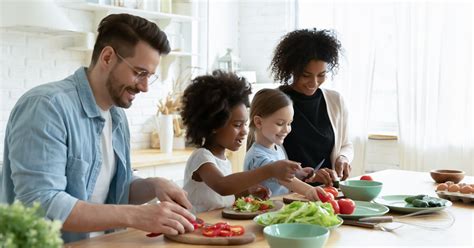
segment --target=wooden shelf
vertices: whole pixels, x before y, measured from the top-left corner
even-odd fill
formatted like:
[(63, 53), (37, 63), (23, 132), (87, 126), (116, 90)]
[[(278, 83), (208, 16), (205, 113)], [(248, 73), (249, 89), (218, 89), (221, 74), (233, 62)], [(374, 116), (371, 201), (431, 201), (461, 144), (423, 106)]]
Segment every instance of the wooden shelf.
[(148, 19), (155, 20), (171, 20), (181, 22), (189, 22), (197, 20), (196, 18), (189, 16), (173, 14), (138, 9), (134, 9), (128, 8), (109, 5), (100, 4), (83, 2), (73, 2), (69, 3), (61, 3), (60, 6), (71, 9), (90, 11), (97, 12), (120, 13), (126, 13), (143, 17)]

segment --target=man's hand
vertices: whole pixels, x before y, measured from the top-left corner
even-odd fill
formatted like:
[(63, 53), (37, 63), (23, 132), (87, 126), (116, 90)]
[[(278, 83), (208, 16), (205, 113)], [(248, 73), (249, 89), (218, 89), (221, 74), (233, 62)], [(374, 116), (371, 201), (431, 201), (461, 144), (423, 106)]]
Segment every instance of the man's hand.
[(155, 233), (159, 233), (173, 235), (182, 234), (186, 232), (191, 232), (195, 229), (189, 220), (195, 220), (195, 217), (188, 211), (182, 207), (174, 203), (165, 201), (158, 204), (149, 204), (134, 206), (134, 210), (131, 214), (129, 220), (131, 227), (145, 231)]
[(342, 181), (347, 179), (349, 177), (351, 170), (351, 166), (348, 161), (346, 157), (341, 155), (341, 156), (338, 157), (335, 163), (335, 167), (337, 175), (341, 178)]
[(293, 178), (294, 178), (297, 171), (302, 169), (301, 168), (300, 163), (288, 160), (280, 160), (268, 165), (272, 166), (272, 172), (273, 177), (279, 180), (287, 182), (291, 182)]
[(173, 202), (178, 204), (184, 207), (189, 210), (193, 208), (187, 197), (187, 192), (182, 189), (177, 185), (171, 181), (164, 178), (148, 178), (150, 184), (153, 189), (153, 191), (158, 199), (163, 202)]

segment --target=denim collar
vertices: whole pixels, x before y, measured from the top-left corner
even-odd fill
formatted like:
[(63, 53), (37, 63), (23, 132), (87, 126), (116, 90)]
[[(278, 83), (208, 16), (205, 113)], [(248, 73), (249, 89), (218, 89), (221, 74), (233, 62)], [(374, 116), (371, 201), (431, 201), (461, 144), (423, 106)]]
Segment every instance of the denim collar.
[[(94, 96), (87, 77), (87, 67), (82, 67), (75, 71), (74, 75), (77, 87), (79, 98), (83, 109), (88, 118), (94, 118), (101, 117), (100, 111)], [(110, 110), (113, 126), (113, 130), (119, 124), (121, 123), (122, 119), (120, 115), (116, 106), (112, 106)]]

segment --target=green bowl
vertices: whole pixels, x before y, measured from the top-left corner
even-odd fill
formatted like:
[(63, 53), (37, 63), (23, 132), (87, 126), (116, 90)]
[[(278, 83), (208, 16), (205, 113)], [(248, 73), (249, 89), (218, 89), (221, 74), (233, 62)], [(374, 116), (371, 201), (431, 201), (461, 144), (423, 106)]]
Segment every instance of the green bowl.
[(276, 224), (268, 226), (263, 229), (264, 235), (271, 248), (319, 248), (324, 246), (329, 236), (329, 229), (321, 226), (309, 224), (293, 223), (286, 223), (282, 224)]
[(382, 189), (383, 183), (375, 181), (361, 180), (351, 180), (347, 181), (340, 181), (340, 188), (344, 195), (344, 196), (353, 200), (366, 201), (370, 201), (374, 199), (378, 196)]

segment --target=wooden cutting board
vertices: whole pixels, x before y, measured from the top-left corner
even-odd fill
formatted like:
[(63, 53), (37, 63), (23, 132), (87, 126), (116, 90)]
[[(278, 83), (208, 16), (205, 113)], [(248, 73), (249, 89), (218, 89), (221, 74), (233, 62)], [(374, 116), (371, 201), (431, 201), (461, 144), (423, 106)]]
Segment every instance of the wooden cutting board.
[[(309, 201), (306, 197), (300, 194), (296, 193), (292, 193), (292, 194), (287, 195), (283, 197), (283, 201), (285, 204), (289, 204), (294, 201), (300, 201), (305, 202)], [(339, 191), (338, 193), (339, 193), (336, 199), (342, 198), (344, 197), (343, 193)]]
[(294, 201), (300, 201), (305, 202), (309, 201), (306, 197), (300, 194), (296, 193), (292, 193), (292, 194), (287, 195), (283, 197), (283, 201), (285, 204), (289, 204)]
[(265, 211), (247, 212), (242, 212), (233, 210), (231, 206), (222, 210), (222, 218), (233, 219), (243, 220), (248, 219), (252, 219), (256, 216), (263, 213), (276, 211), (280, 209), (284, 206), (284, 203), (280, 201), (274, 200), (273, 199), (274, 206), (275, 204), (274, 208)]
[(201, 230), (202, 229), (198, 229), (193, 232), (177, 235), (165, 235), (166, 238), (177, 242), (189, 244), (204, 245), (240, 245), (250, 243), (254, 241), (256, 237), (253, 233), (249, 233), (245, 232), (242, 236), (226, 237), (206, 237), (202, 235)]

